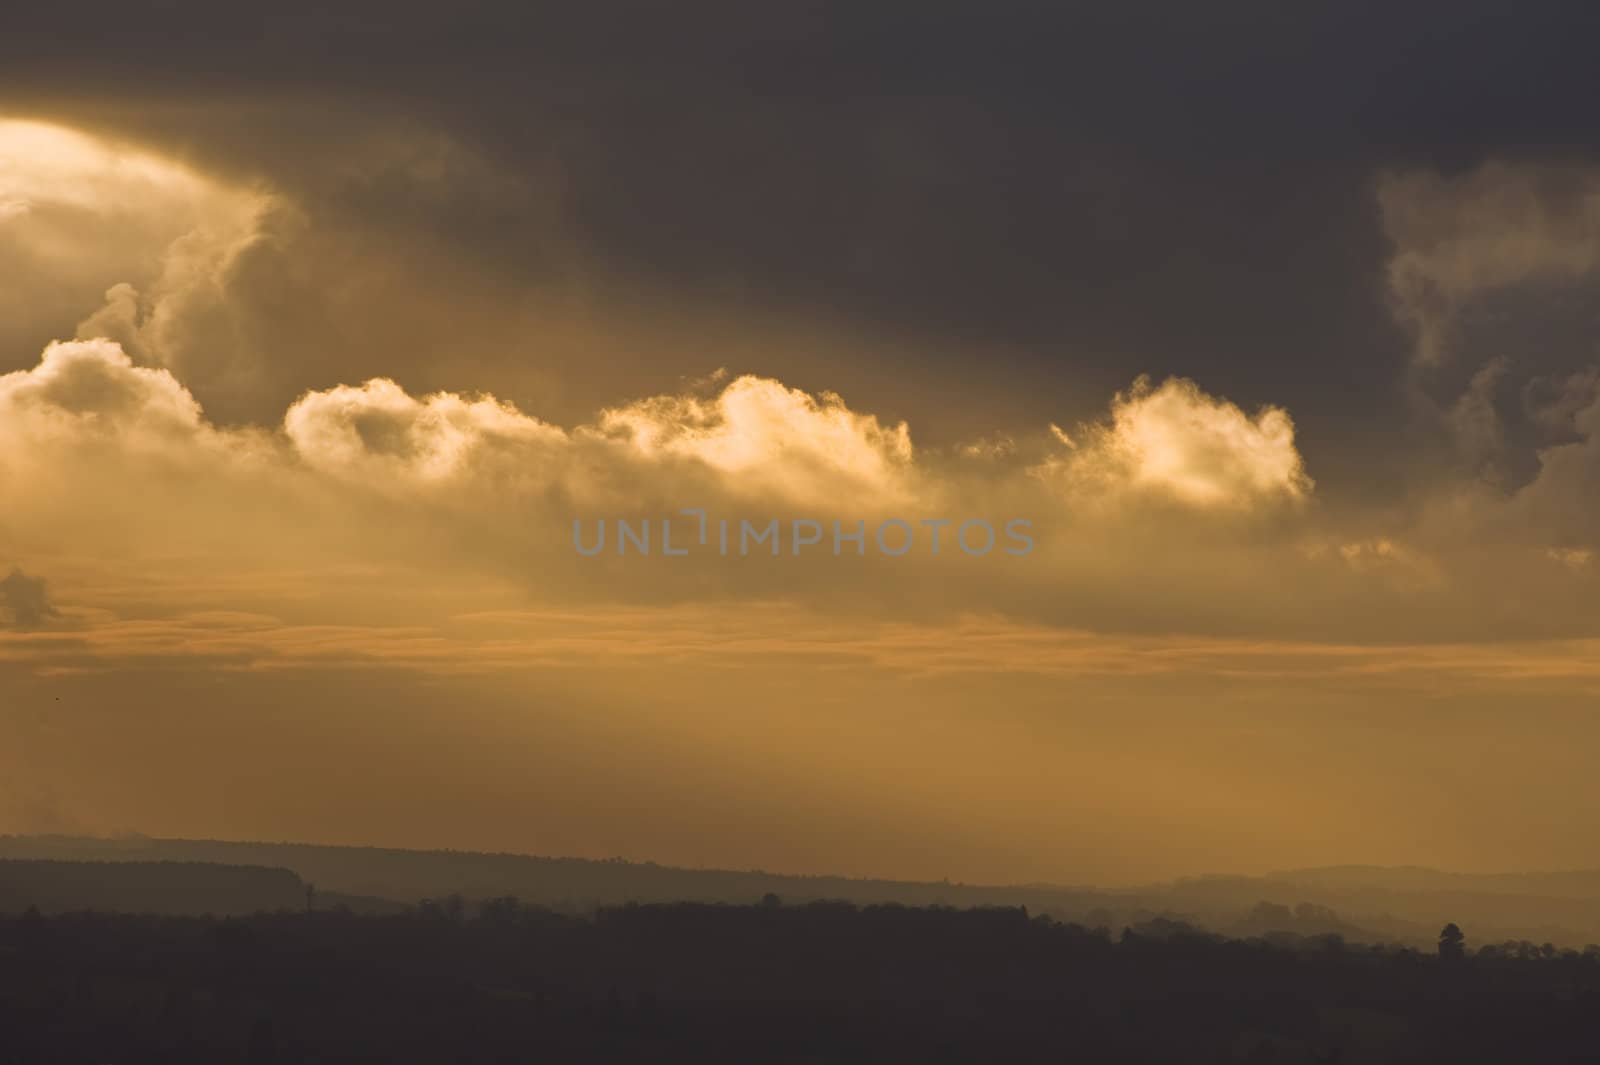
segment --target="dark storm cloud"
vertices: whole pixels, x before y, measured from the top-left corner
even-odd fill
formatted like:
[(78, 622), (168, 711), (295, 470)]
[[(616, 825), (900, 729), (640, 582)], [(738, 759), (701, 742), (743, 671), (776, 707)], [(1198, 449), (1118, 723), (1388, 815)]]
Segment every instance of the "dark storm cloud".
[[(368, 182), (357, 196), (320, 184), (319, 158), (352, 132), (402, 118), (446, 130), (498, 164), (546, 183), (588, 268), (734, 314), (824, 316), (905, 337), (912, 355), (885, 356), (890, 380), (927, 379), (946, 392), (968, 376), (1004, 382), (1013, 417), (1075, 416), (1064, 383), (1090, 407), (1139, 372), (1185, 374), (1244, 404), (1283, 403), (1296, 414), (1308, 454), (1325, 483), (1381, 479), (1370, 458), (1393, 442), (1410, 340), (1389, 315), (1381, 274), (1387, 249), (1370, 187), (1377, 167), (1415, 163), (1460, 169), (1494, 153), (1590, 154), (1598, 141), (1588, 111), (1600, 79), (1587, 54), (1600, 14), (1581, 4), (1052, 4), (534, 5), (368, 6), (334, 15), (296, 4), (244, 11), (214, 4), (172, 3), (153, 10), (106, 4), (89, 14), (37, 4), (10, 15), (0, 59), (21, 100), (156, 136), (196, 157), (302, 187), (314, 210), (454, 241), (510, 278), (560, 273), (572, 246), (550, 240), (551, 216), (470, 196), (431, 200), (406, 183)], [(855, 371), (819, 353), (824, 386)]]

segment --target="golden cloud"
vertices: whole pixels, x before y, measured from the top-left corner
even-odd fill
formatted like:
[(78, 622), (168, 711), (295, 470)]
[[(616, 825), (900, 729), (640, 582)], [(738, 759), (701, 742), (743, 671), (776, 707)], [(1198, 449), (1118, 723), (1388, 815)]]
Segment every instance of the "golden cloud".
[(743, 494), (776, 496), (798, 504), (834, 504), (846, 497), (883, 504), (906, 503), (913, 495), (913, 449), (907, 424), (885, 426), (873, 415), (853, 412), (838, 395), (829, 392), (814, 396), (771, 379), (741, 375), (710, 400), (691, 395), (658, 396), (602, 411), (598, 423), (599, 432), (626, 441), (637, 454), (649, 460), (690, 459), (717, 471)]
[[(84, 308), (100, 304), (80, 325), (80, 338), (108, 336), (145, 361), (175, 364), (194, 321), (223, 313), (218, 297), (220, 278), (253, 237), (274, 199), (258, 190), (237, 188), (140, 149), (43, 123), (0, 119), (0, 341), (9, 342), (49, 324), (83, 318)], [(212, 351), (212, 359), (228, 358), (225, 352)]]
[(1192, 381), (1172, 377), (1157, 387), (1141, 376), (1130, 389), (1114, 398), (1109, 423), (1090, 427), (1084, 435), (1086, 443), (1078, 446), (1061, 430), (1052, 426), (1057, 438), (1072, 449), (1046, 463), (1039, 471), (1090, 491), (1153, 496), (1201, 508), (1238, 509), (1306, 498), (1314, 487), (1295, 444), (1293, 423), (1286, 410), (1268, 406), (1250, 416), (1233, 403), (1206, 394)]
[(437, 393), (417, 400), (393, 381), (375, 378), (358, 387), (346, 386), (306, 394), (287, 410), (283, 427), (298, 456), (316, 470), (381, 486), (435, 483), (463, 476), (494, 455), (510, 453), (516, 462), (547, 467), (546, 455), (569, 444), (568, 434), (492, 397), (469, 398), (453, 393)]
[(0, 376), (0, 409), (6, 410), (8, 429), (42, 436), (112, 438), (122, 445), (194, 435), (203, 428), (200, 406), (167, 370), (137, 367), (117, 342), (100, 340), (53, 343), (45, 349), (38, 367)]

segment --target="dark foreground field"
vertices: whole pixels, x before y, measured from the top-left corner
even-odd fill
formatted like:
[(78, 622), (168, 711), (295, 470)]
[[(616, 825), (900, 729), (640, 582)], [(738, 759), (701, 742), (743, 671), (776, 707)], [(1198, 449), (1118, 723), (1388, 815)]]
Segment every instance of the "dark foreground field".
[(56, 1062), (758, 1062), (1411, 1062), (1568, 1063), (1600, 1059), (1600, 959), (1572, 953), (1451, 957), (1343, 945), (1334, 939), (1274, 945), (1213, 938), (1164, 923), (1114, 936), (1009, 910), (951, 910), (816, 904), (789, 907), (772, 899), (751, 907), (694, 905), (623, 907), (581, 919), (501, 901), (478, 908), (428, 904), (403, 917), (289, 912), (231, 919), (35, 913), (0, 918), (0, 1062), (39, 1065)]

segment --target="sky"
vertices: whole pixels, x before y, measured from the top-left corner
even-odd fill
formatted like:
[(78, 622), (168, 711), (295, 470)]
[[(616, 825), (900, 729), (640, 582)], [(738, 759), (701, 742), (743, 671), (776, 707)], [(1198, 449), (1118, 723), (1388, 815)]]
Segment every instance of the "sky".
[[(354, 5), (337, 15), (295, 2), (256, 12), (179, 1), (156, 8), (34, 6), (9, 16), (0, 61), (0, 831), (281, 839), (645, 859), (675, 864), (983, 882), (1115, 883), (1352, 862), (1488, 871), (1592, 866), (1600, 791), (1585, 755), (1600, 738), (1600, 354), (1600, 137), (1593, 128), (1595, 11), (1573, 4), (1064, 4)], [(618, 550), (622, 522), (653, 527), (652, 551)], [(741, 521), (780, 535), (744, 550)]]

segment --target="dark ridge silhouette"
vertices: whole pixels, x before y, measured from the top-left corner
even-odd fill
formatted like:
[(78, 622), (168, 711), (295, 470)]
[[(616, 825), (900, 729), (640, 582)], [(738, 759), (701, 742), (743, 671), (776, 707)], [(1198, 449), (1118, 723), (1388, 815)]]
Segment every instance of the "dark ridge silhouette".
[(472, 900), (514, 895), (532, 903), (580, 911), (635, 902), (696, 901), (742, 903), (769, 893), (794, 901), (846, 899), (859, 903), (896, 902), (911, 905), (1024, 905), (1035, 911), (1086, 911), (1098, 905), (1121, 906), (1116, 896), (1094, 890), (1046, 886), (991, 886), (774, 874), (765, 872), (678, 868), (649, 862), (542, 857), (513, 854), (331, 846), (307, 844), (176, 840), (139, 837), (112, 839), (0, 836), (0, 856), (53, 859), (198, 861), (283, 867), (316, 885), (318, 891), (403, 902), (455, 894)]
[(909, 905), (1026, 906), (1030, 912), (1094, 927), (1118, 928), (1160, 917), (1181, 920), (1232, 936), (1340, 934), (1350, 941), (1400, 943), (1432, 952), (1441, 925), (1454, 919), (1488, 942), (1548, 942), (1576, 948), (1600, 940), (1600, 873), (1472, 875), (1355, 866), (1274, 874), (1267, 877), (1202, 877), (1124, 889), (1030, 885), (998, 886), (772, 874), (767, 872), (677, 868), (642, 862), (300, 844), (133, 838), (0, 837), (0, 857), (119, 861), (197, 861), (283, 867), (316, 886), (318, 898), (362, 912), (394, 912), (421, 897), (483, 899), (513, 895), (534, 904), (580, 913), (630, 902), (696, 901), (742, 903), (770, 893), (792, 902), (842, 898), (862, 905), (893, 902)]
[(1358, 865), (1340, 865), (1292, 870), (1270, 874), (1270, 879), (1339, 889), (1382, 890), (1401, 892), (1449, 892), (1535, 896), (1554, 898), (1589, 899), (1600, 897), (1600, 869), (1519, 873), (1458, 873), (1413, 866), (1393, 867)]
[(19, 912), (32, 908), (45, 913), (94, 910), (161, 915), (205, 914), (240, 915), (301, 907), (306, 893), (300, 878), (287, 869), (194, 862), (12, 860), (0, 859), (0, 912)]
[(1600, 1042), (1600, 952), (1536, 951), (1524, 958), (1479, 950), (1453, 924), (1438, 935), (1442, 954), (1395, 948), (1353, 948), (1337, 936), (1233, 941), (1161, 919), (1110, 934), (1008, 908), (960, 909), (791, 902), (767, 896), (746, 906), (691, 904), (612, 907), (583, 918), (500, 898), (474, 906), (455, 898), (426, 902), (402, 916), (361, 916), (339, 910), (291, 911), (233, 919), (67, 914), (0, 917), (0, 1061), (45, 1065), (70, 1062), (197, 1063), (677, 1062), (719, 1063), (1073, 1062), (1178, 1065), (1190, 1062), (1572, 1063), (1591, 1059)]

